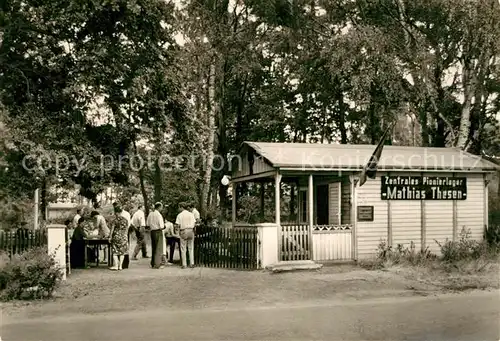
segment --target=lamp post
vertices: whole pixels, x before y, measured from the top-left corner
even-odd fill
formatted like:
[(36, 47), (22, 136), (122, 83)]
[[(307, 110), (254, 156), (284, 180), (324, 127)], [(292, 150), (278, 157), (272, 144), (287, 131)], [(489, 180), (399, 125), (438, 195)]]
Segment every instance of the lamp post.
[[(234, 227), (236, 220), (236, 208), (237, 210), (236, 204), (237, 206), (236, 197), (236, 188), (235, 184), (233, 184), (231, 189), (232, 205), (232, 224)], [(228, 186), (229, 185), (231, 180), (230, 176), (226, 175), (225, 174), (221, 180), (221, 184), (224, 186)]]

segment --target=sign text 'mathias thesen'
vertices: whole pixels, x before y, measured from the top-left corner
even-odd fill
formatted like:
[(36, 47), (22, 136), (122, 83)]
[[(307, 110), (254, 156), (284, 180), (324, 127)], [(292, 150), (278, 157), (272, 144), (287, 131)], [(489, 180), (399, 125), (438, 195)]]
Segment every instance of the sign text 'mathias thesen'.
[(467, 179), (464, 177), (438, 177), (420, 176), (416, 177), (412, 176), (381, 176), (381, 196), (382, 200), (465, 200), (467, 197)]

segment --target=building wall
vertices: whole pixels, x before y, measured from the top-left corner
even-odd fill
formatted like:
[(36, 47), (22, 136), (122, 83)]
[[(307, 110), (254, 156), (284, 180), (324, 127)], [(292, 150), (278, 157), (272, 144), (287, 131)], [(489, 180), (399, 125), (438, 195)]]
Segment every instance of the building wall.
[(341, 212), (341, 186), (340, 182), (329, 183), (329, 225), (336, 225), (340, 224)]
[[(381, 240), (389, 241), (389, 221), (391, 226), (393, 245), (402, 244), (408, 248), (413, 240), (417, 252), (421, 249), (422, 237), (422, 223), (424, 223), (426, 244), (430, 251), (436, 254), (441, 253), (437, 242), (442, 243), (453, 239), (454, 221), (454, 206), (453, 201), (411, 200), (393, 200), (389, 201), (381, 199), (381, 176), (386, 174), (378, 174), (377, 178), (373, 180), (368, 179), (366, 183), (360, 188), (356, 188), (356, 195), (357, 205), (374, 206), (374, 222), (356, 222), (357, 251), (358, 259), (368, 258), (374, 256)], [(484, 182), (482, 174), (467, 174), (467, 199), (462, 201), (456, 201), (456, 227), (458, 238), (463, 227), (470, 230), (470, 237), (475, 240), (482, 240), (485, 222), (484, 201)], [(452, 176), (452, 173), (428, 173), (429, 176)], [(399, 173), (403, 176), (412, 174), (409, 173)], [(422, 173), (414, 173), (413, 176), (417, 176)], [(391, 213), (389, 218), (389, 204)]]
[(387, 241), (388, 233), (388, 206), (387, 201), (381, 199), (380, 188), (381, 186), (380, 176), (373, 180), (369, 179), (367, 181), (361, 188), (356, 188), (357, 206), (374, 206), (374, 222), (357, 222), (355, 229), (355, 235), (357, 239), (357, 251), (358, 259), (367, 258), (375, 254), (378, 246), (383, 239)]
[[(453, 201), (426, 201), (423, 202), (424, 210), (426, 237), (426, 247), (434, 254), (440, 254), (440, 248), (439, 244), (445, 243), (447, 239), (452, 241), (453, 237)], [(467, 183), (468, 193), (471, 185), (471, 179), (468, 176)], [(440, 173), (434, 176), (446, 176), (447, 174)], [(464, 203), (470, 204), (470, 200), (465, 200)]]
[(341, 223), (344, 224), (351, 224), (351, 184), (348, 178), (343, 180), (341, 190)]
[[(409, 247), (413, 241), (416, 252), (421, 249), (421, 201), (417, 200), (401, 200), (397, 201), (393, 200), (390, 202), (391, 208), (391, 220), (393, 245), (396, 246), (402, 244)], [(420, 174), (402, 173), (398, 173), (398, 175), (405, 176), (417, 176)], [(379, 194), (380, 192), (380, 181), (379, 183)], [(396, 175), (392, 173), (388, 175)]]
[(480, 240), (483, 238), (484, 228), (487, 223), (485, 220), (484, 192), (486, 190), (484, 184), (484, 179), (482, 174), (472, 174), (468, 176), (467, 200), (463, 201), (457, 201), (457, 215), (458, 235), (464, 227), (466, 229), (471, 229), (471, 239)]
[[(250, 169), (250, 165), (248, 161), (248, 154), (244, 153), (238, 157), (236, 157), (231, 161), (231, 165), (233, 177), (239, 177), (251, 175)], [(253, 174), (264, 173), (275, 169), (267, 163), (264, 159), (260, 157), (255, 153), (254, 155)]]

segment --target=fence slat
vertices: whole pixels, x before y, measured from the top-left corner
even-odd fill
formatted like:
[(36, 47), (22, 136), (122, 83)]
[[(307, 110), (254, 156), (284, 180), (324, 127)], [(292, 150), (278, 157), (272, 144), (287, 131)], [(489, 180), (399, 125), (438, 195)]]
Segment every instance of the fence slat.
[(20, 254), (29, 250), (36, 247), (46, 246), (47, 244), (46, 234), (45, 230), (26, 230), (17, 230), (16, 232), (8, 231), (0, 231), (0, 251), (4, 252), (11, 258), (15, 255)]
[(204, 266), (217, 268), (240, 269), (246, 270), (258, 268), (258, 259), (257, 255), (258, 249), (257, 245), (258, 239), (258, 229), (252, 226), (246, 227), (216, 227), (200, 226), (197, 230), (197, 234), (195, 240), (195, 258), (200, 266)]
[(311, 259), (309, 247), (309, 225), (301, 224), (289, 224), (281, 226), (281, 238), (282, 244), (280, 252), (280, 260), (284, 261), (288, 261), (307, 260)]

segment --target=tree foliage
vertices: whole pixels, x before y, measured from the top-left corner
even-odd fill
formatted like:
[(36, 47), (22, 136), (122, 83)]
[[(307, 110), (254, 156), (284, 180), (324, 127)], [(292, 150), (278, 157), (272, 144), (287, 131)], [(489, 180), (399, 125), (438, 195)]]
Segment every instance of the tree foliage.
[[(75, 183), (82, 186), (81, 194), (92, 199), (109, 183), (127, 184), (130, 171), (126, 163), (117, 170), (102, 172), (101, 155), (114, 158), (116, 163), (120, 156), (133, 154), (132, 144), (144, 128), (166, 129), (171, 121), (182, 122), (182, 105), (178, 97), (178, 87), (173, 79), (168, 77), (176, 50), (169, 24), (174, 6), (163, 1), (124, 1), (120, 0), (98, 1), (29, 1), (9, 0), (2, 3), (0, 61), (1, 102), (5, 109), (4, 121), (12, 132), (8, 150), (15, 165), (25, 156), (48, 156), (54, 161), (57, 156), (86, 161), (86, 167), (77, 174), (74, 165), (57, 174), (67, 184)], [(43, 172), (29, 174), (27, 181), (31, 181), (37, 176), (45, 181), (55, 174), (55, 168)], [(17, 172), (15, 177), (26, 178), (24, 172)], [(23, 187), (23, 194), (30, 192), (28, 187)]]
[[(221, 177), (228, 172), (229, 156), (237, 152), (245, 140), (294, 142), (343, 143), (376, 143), (388, 124), (397, 122), (391, 139), (394, 144), (460, 148), (495, 159), (499, 157), (500, 65), (500, 4), (494, 0), (238, 0), (186, 0), (175, 3), (156, 0), (61, 1), (7, 0), (2, 3), (0, 62), (2, 118), (9, 137), (3, 141), (4, 162), (12, 173), (3, 176), (3, 183), (30, 192), (36, 185), (35, 177), (51, 181), (55, 174), (26, 173), (16, 165), (27, 154), (56, 156), (65, 153), (88, 158), (88, 168), (74, 177), (75, 166), (61, 176), (67, 185), (80, 184), (86, 196), (92, 197), (110, 183), (126, 184), (131, 177), (137, 177), (144, 196), (154, 187), (153, 199), (171, 203), (196, 196), (203, 212), (216, 205), (227, 206), (226, 189), (219, 185)], [(114, 156), (152, 153), (155, 166), (137, 174), (127, 166), (118, 171), (99, 174), (100, 156), (103, 152)], [(163, 156), (174, 157), (194, 154), (196, 161), (181, 173), (167, 168)], [(221, 170), (207, 170), (206, 164), (218, 160), (217, 155), (224, 159)]]

